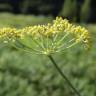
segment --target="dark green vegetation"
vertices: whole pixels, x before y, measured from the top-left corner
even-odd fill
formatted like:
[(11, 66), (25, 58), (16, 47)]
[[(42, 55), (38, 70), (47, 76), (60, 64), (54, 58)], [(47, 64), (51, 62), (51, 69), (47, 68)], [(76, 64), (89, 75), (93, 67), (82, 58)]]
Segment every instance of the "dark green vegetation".
[(96, 13), (95, 15), (96, 11), (96, 4), (95, 0), (0, 0), (0, 12), (11, 12), (17, 14), (29, 14), (42, 15), (40, 14), (45, 15), (50, 15), (55, 16), (62, 15), (63, 17), (67, 17), (67, 18), (77, 22), (96, 22)]
[[(42, 55), (29, 54), (9, 46), (3, 46), (1, 43), (0, 45), (0, 96), (76, 96), (72, 91), (68, 85), (62, 78), (58, 73), (57, 71), (47, 57)], [(92, 45), (93, 45), (91, 49), (88, 51), (87, 51), (79, 45), (78, 45), (71, 49), (61, 54), (57, 54), (53, 55), (53, 56), (57, 63), (75, 87), (80, 91), (81, 95), (82, 96), (96, 96), (96, 52), (95, 54), (96, 48), (96, 38), (95, 40), (96, 32), (96, 25), (83, 25), (88, 28), (92, 36), (92, 41), (93, 39)], [(3, 14), (1, 15), (0, 16), (0, 27), (9, 26), (14, 26), (19, 28), (30, 25), (48, 23), (46, 22), (51, 22), (52, 18), (48, 17), (43, 17), (27, 16), (16, 16), (18, 17), (8, 14)]]

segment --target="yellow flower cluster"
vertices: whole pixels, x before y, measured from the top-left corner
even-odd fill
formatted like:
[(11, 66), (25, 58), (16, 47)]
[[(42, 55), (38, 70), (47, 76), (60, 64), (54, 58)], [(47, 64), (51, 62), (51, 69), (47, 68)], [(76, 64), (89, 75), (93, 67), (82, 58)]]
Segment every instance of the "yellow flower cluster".
[[(75, 40), (74, 41), (74, 43), (73, 43), (69, 46), (65, 47), (68, 48), (72, 46), (76, 43), (77, 44), (79, 42), (84, 42), (84, 43), (89, 49), (90, 45), (90, 35), (88, 31), (88, 30), (83, 27), (74, 25), (70, 23), (69, 22), (67, 19), (62, 19), (61, 17), (57, 17), (56, 20), (54, 20), (52, 24), (42, 25), (31, 26), (20, 29), (12, 28), (1, 28), (0, 31), (0, 39), (8, 40), (8, 41), (10, 40), (15, 41), (15, 39), (22, 39), (22, 36), (24, 40), (25, 37), (29, 37), (32, 38), (33, 41), (35, 41), (37, 50), (38, 48), (37, 49), (38, 45), (41, 49), (42, 48), (40, 52), (44, 54), (52, 53), (57, 52), (59, 52), (59, 47), (60, 49), (62, 45), (63, 45), (65, 37), (70, 36), (68, 35), (72, 35), (74, 37), (69, 39)], [(59, 38), (57, 41), (58, 36)], [(31, 42), (30, 40), (29, 42)]]
[(8, 27), (7, 28), (5, 27), (6, 28), (1, 28), (0, 31), (0, 39), (4, 41), (5, 42), (12, 41), (12, 43), (15, 39), (16, 38), (21, 38), (21, 33), (19, 31), (18, 33), (16, 28), (12, 28)]
[[(74, 35), (76, 37), (76, 41), (80, 42), (78, 41), (84, 41), (85, 43), (89, 43), (90, 38), (90, 34), (89, 34), (88, 30), (83, 27), (74, 25), (70, 23), (69, 22), (68, 20), (64, 19), (64, 20), (60, 17), (61, 18), (57, 17), (55, 21), (54, 19), (53, 27), (52, 28), (54, 31), (55, 32), (68, 32), (66, 33), (70, 32), (69, 33)], [(56, 30), (57, 31), (55, 31), (55, 30)]]
[(80, 42), (80, 41), (84, 42), (87, 46), (87, 48), (90, 44), (90, 35), (88, 31), (88, 30), (83, 27), (74, 25), (70, 23), (69, 22), (67, 19), (62, 19), (61, 17), (57, 17), (56, 20), (53, 21), (53, 24), (44, 25), (40, 25), (27, 27), (23, 29), (25, 31), (23, 32), (33, 36), (34, 38), (34, 36), (38, 38), (40, 35), (48, 37), (50, 37), (55, 38), (51, 36), (53, 36), (57, 34), (58, 35), (62, 33), (62, 36), (64, 32), (66, 34), (67, 33), (71, 34), (75, 36), (76, 42)]

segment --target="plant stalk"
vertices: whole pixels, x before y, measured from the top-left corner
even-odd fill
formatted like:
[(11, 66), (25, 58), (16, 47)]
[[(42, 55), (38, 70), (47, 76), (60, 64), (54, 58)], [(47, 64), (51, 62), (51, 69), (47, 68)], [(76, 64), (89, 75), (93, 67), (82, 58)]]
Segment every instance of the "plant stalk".
[(51, 61), (60, 74), (63, 78), (65, 81), (66, 79), (66, 81), (73, 90), (77, 95), (77, 96), (81, 96), (79, 92), (77, 90), (71, 83), (70, 81), (66, 76), (61, 70), (58, 66), (54, 59), (50, 54), (49, 56), (48, 56)]

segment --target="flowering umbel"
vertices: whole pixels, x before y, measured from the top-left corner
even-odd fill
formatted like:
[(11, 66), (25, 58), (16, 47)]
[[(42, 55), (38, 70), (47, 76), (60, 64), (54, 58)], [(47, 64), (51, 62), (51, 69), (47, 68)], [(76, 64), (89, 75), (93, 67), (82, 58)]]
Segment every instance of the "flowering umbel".
[(56, 20), (53, 20), (53, 23), (49, 24), (49, 23), (46, 25), (39, 25), (26, 27), (21, 29), (11, 28), (1, 28), (0, 31), (0, 40), (4, 41), (2, 42), (7, 42), (11, 43), (11, 45), (15, 46), (17, 48), (30, 52), (34, 52), (38, 54), (44, 54), (48, 55), (58, 52), (64, 51), (66, 49), (71, 47), (80, 42), (84, 43), (84, 46), (85, 44), (86, 48), (89, 48), (90, 46), (90, 35), (88, 31), (88, 30), (83, 27), (71, 24), (67, 19), (62, 19), (61, 17), (57, 17)]

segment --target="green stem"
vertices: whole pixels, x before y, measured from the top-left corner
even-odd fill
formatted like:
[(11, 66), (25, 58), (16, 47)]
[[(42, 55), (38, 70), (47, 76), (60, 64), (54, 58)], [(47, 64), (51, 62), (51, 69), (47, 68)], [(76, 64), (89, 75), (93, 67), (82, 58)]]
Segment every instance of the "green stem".
[(51, 55), (48, 56), (51, 61), (54, 65), (55, 67), (63, 78), (65, 81), (66, 79), (66, 81), (69, 85), (74, 91), (77, 95), (77, 96), (81, 96), (79, 92), (77, 90), (71, 83), (70, 81), (61, 70), (58, 66), (57, 64)]

